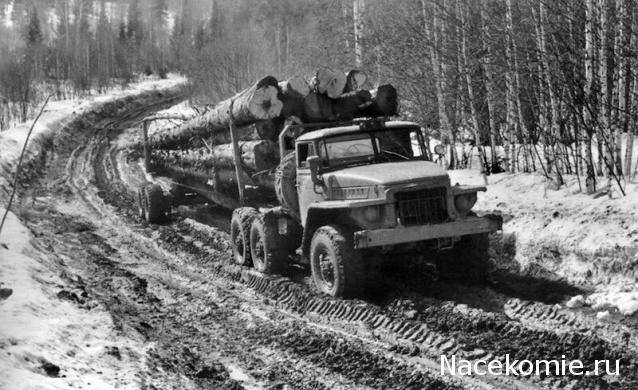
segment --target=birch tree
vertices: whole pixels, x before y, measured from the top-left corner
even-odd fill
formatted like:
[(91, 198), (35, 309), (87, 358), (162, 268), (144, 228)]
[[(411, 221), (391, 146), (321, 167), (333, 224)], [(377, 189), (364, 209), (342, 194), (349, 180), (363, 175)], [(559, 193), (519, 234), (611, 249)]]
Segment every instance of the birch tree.
[(596, 191), (596, 175), (594, 170), (594, 166), (592, 152), (592, 137), (594, 132), (597, 127), (596, 122), (596, 82), (594, 64), (595, 64), (594, 27), (597, 16), (594, 1), (596, 0), (586, 0), (586, 14), (585, 29), (584, 33), (585, 37), (585, 76), (584, 95), (585, 103), (583, 107), (583, 115), (586, 135), (585, 148), (586, 162), (587, 170), (586, 181), (587, 193), (593, 193)]
[(486, 22), (488, 18), (486, 10), (487, 0), (479, 0), (479, 16), (481, 29), (481, 33), (480, 37), (483, 50), (483, 55), (482, 62), (485, 79), (485, 86), (487, 94), (487, 103), (489, 114), (489, 134), (490, 138), (492, 171), (496, 170), (497, 166), (496, 153), (496, 139), (495, 134), (497, 133), (496, 112), (496, 98), (492, 64), (492, 50), (489, 41), (490, 36), (488, 24)]
[(364, 27), (364, 14), (365, 0), (353, 0), (353, 11), (354, 33), (355, 62), (356, 68), (361, 68), (363, 65), (363, 44), (362, 40)]

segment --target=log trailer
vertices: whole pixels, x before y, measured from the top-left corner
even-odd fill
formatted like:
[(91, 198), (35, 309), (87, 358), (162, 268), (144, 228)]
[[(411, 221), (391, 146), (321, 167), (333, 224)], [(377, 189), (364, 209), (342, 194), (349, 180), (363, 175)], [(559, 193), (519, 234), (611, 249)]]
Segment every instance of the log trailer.
[[(366, 260), (368, 251), (412, 250), (442, 253), (437, 258), (437, 266), (442, 273), (463, 274), (466, 281), (479, 282), (486, 278), (488, 270), (488, 234), (503, 228), (500, 216), (477, 216), (472, 210), (478, 192), (485, 191), (486, 187), (452, 185), (446, 171), (432, 161), (421, 127), (415, 123), (377, 118), (328, 123), (294, 124), (286, 125), (277, 138), (279, 159), (271, 167), (248, 176), (241, 170), (242, 150), (231, 121), (228, 129), (231, 141), (235, 175), (230, 180), (237, 186), (230, 190), (213, 177), (205, 181), (191, 177), (185, 172), (170, 172), (171, 180), (198, 193), (213, 202), (233, 209), (230, 227), (233, 258), (237, 264), (254, 267), (257, 271), (267, 274), (281, 273), (291, 261), (309, 265), (315, 285), (320, 292), (333, 296), (353, 297), (361, 294), (366, 276)], [(164, 190), (156, 183), (138, 189), (139, 216), (151, 223), (159, 223), (170, 215), (171, 206), (180, 203), (180, 196)], [(153, 172), (153, 163), (148, 141), (145, 145), (145, 158), (148, 171)]]

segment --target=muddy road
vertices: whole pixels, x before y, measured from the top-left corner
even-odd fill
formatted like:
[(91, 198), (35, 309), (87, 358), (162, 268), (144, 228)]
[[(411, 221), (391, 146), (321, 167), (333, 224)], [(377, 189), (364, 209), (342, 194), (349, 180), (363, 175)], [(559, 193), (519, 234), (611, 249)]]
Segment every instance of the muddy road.
[[(554, 281), (497, 273), (491, 286), (469, 286), (437, 278), (428, 268), (377, 269), (369, 279), (367, 300), (334, 300), (314, 293), (306, 268), (291, 267), (284, 276), (268, 277), (231, 263), (226, 221), (228, 214), (211, 206), (198, 208), (196, 213), (210, 213), (210, 217), (193, 219), (194, 209), (184, 209), (167, 225), (145, 225), (139, 221), (134, 199), (136, 187), (146, 182), (138, 161), (130, 158), (124, 145), (136, 129), (135, 120), (175, 103), (176, 98), (163, 97), (154, 104), (122, 115), (89, 122), (59, 147), (21, 194), (20, 215), (36, 236), (36, 246), (52, 255), (51, 268), (68, 282), (60, 296), (88, 309), (99, 305), (109, 311), (121, 335), (146, 342), (149, 347), (143, 359), (146, 369), (138, 374), (141, 388), (220, 389), (342, 389), (349, 388), (428, 389), (638, 389), (638, 330), (633, 322), (598, 322), (593, 314), (556, 305), (579, 288)], [(507, 353), (518, 359), (581, 359), (588, 368), (597, 359), (620, 360), (620, 376), (440, 376), (440, 355), (471, 359), (503, 359)], [(506, 248), (494, 237), (494, 256), (506, 256)], [(127, 350), (113, 349), (117, 359), (126, 359)]]

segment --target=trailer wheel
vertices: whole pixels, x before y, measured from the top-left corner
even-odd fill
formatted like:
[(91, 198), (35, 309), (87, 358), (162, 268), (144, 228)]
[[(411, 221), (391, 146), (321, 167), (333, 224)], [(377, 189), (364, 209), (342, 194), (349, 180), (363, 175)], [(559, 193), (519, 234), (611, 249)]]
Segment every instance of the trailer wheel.
[(489, 236), (487, 233), (464, 236), (455, 246), (452, 250), (442, 252), (438, 255), (437, 264), (437, 268), (439, 272), (443, 277), (470, 284), (480, 284), (484, 283), (488, 280), (490, 268), (489, 255)]
[(162, 189), (158, 184), (153, 184), (148, 186), (144, 187), (144, 217), (146, 222), (155, 224), (166, 221), (168, 212), (170, 211), (170, 205), (168, 199), (164, 194)]
[(290, 211), (297, 215), (299, 214), (298, 195), (296, 185), (296, 152), (291, 152), (282, 159), (275, 172), (275, 190), (277, 198), (280, 204)]
[(256, 270), (265, 274), (269, 274), (280, 273), (285, 266), (287, 258), (287, 250), (286, 243), (282, 241), (277, 231), (277, 226), (271, 222), (277, 221), (268, 221), (263, 215), (259, 215), (252, 221), (250, 232), (250, 247), (251, 257), (253, 265)]
[(320, 292), (333, 296), (354, 297), (359, 296), (363, 290), (365, 275), (363, 260), (359, 251), (354, 249), (351, 235), (346, 233), (346, 230), (334, 225), (320, 227), (314, 234), (311, 242), (310, 259), (312, 275), (315, 285)]
[(231, 227), (230, 231), (233, 256), (235, 263), (247, 266), (251, 264), (250, 243), (250, 228), (253, 221), (260, 213), (255, 209), (250, 207), (242, 207), (234, 210), (231, 219)]

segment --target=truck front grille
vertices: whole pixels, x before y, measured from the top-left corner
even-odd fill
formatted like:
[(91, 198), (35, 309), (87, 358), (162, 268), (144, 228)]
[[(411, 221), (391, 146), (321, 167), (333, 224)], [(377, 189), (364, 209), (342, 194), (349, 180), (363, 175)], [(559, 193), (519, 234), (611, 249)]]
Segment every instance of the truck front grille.
[(442, 223), (448, 218), (446, 202), (446, 192), (445, 187), (430, 188), (400, 192), (395, 194), (396, 206), (396, 213), (399, 220), (402, 225), (410, 225), (427, 224)]

